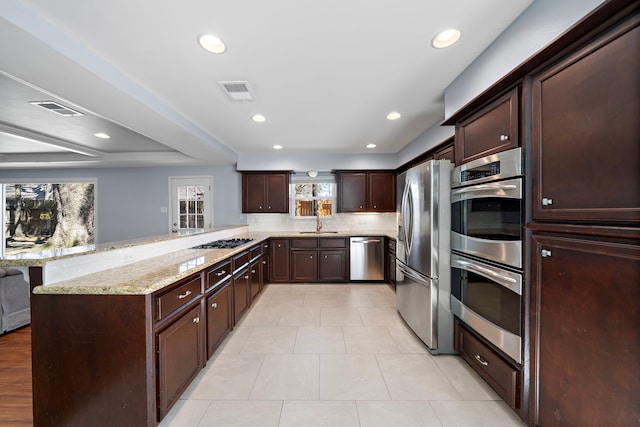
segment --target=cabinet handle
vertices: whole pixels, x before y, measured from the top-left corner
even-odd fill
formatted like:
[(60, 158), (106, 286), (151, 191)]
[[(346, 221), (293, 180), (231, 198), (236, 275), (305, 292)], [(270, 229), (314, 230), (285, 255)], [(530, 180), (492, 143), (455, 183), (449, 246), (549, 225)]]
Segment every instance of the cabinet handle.
[(484, 366), (488, 366), (489, 364), (488, 362), (479, 355), (476, 355), (475, 358), (480, 364)]
[(278, 244), (278, 248), (281, 248), (281, 244)]
[(188, 290), (183, 294), (178, 295), (178, 299), (183, 299), (189, 296), (192, 292), (189, 290)]
[(250, 276), (246, 275), (245, 274), (244, 279), (249, 279), (249, 277)]
[(325, 255), (324, 258), (327, 259), (328, 257), (329, 256)]
[(221, 276), (227, 273), (225, 272), (227, 271), (222, 270), (222, 271), (217, 273), (217, 276)]
[(197, 323), (195, 324), (199, 323), (200, 320), (199, 317), (196, 317), (192, 319), (193, 323)]
[(265, 266), (267, 264), (266, 260), (261, 262), (264, 264)]
[(313, 259), (313, 256), (312, 255), (308, 258)]
[(251, 273), (254, 274), (256, 273), (256, 270), (251, 270)]
[(543, 198), (542, 201), (542, 205), (545, 206), (552, 205), (553, 203), (553, 199), (547, 198)]
[(374, 205), (373, 208), (376, 209), (377, 209), (377, 205)]
[(217, 302), (216, 304), (215, 302), (211, 304), (212, 309), (213, 308), (217, 308)]
[(364, 207), (361, 205), (360, 204), (359, 209), (362, 209)]
[(510, 139), (508, 135), (503, 134), (501, 135), (500, 136), (500, 141), (508, 141)]
[(268, 209), (271, 210), (271, 206), (268, 206)]
[(544, 257), (551, 257), (552, 254), (550, 250), (546, 250), (545, 249), (541, 250), (541, 256)]

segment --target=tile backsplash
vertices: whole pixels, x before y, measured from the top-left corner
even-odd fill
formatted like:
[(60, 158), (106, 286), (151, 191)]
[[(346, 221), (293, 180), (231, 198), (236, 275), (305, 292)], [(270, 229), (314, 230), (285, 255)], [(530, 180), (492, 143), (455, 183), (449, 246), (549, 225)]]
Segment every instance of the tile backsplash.
[[(336, 214), (332, 217), (321, 219), (323, 231), (352, 232), (365, 232), (369, 233), (374, 232), (394, 232), (397, 228), (397, 213), (364, 213), (362, 214)], [(294, 219), (288, 214), (247, 214), (247, 223), (249, 226), (249, 231), (262, 231), (285, 232), (316, 231), (316, 221), (315, 217), (311, 219)]]

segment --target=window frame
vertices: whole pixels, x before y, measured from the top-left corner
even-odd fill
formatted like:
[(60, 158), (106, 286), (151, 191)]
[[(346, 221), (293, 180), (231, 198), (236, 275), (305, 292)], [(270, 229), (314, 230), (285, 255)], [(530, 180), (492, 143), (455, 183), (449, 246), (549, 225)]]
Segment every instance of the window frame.
[[(305, 176), (303, 177), (293, 175), (289, 186), (290, 204), (291, 208), (290, 213), (291, 218), (295, 220), (314, 219), (319, 218), (323, 219), (336, 217), (337, 209), (337, 184), (333, 175), (325, 176), (320, 175), (313, 178)], [(295, 187), (300, 184), (329, 184), (331, 189), (331, 197), (296, 197)], [(297, 209), (297, 204), (296, 202), (301, 200), (306, 201), (313, 201), (313, 204), (315, 215), (302, 216), (296, 215)], [(331, 214), (326, 216), (318, 216), (317, 213), (318, 212), (317, 207), (318, 201), (331, 199)]]

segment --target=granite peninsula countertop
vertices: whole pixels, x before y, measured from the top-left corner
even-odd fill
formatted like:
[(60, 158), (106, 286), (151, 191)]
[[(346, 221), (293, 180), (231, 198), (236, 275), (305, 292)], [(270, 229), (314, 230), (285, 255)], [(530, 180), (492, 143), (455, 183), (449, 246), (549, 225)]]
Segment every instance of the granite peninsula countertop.
[(284, 232), (255, 232), (243, 233), (240, 237), (250, 237), (253, 241), (232, 249), (182, 249), (167, 254), (85, 275), (72, 279), (35, 287), (33, 294), (77, 294), (106, 295), (139, 295), (150, 294), (202, 270), (212, 266), (234, 255), (250, 248), (272, 237), (290, 238), (295, 237), (318, 237), (381, 236), (396, 237), (394, 232), (322, 232), (318, 233), (310, 232), (282, 231)]

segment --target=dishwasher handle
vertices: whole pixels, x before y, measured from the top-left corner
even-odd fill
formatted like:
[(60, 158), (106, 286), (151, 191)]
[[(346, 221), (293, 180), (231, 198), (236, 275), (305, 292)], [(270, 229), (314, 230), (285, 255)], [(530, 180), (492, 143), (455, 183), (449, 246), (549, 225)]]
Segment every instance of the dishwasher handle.
[(370, 240), (352, 240), (351, 243), (362, 244), (380, 243), (382, 241), (379, 239), (372, 239)]

